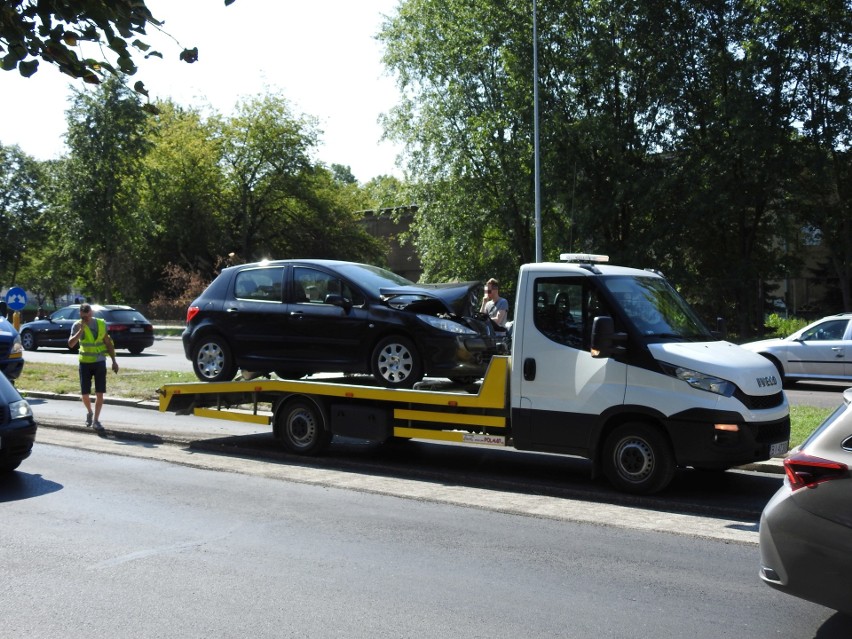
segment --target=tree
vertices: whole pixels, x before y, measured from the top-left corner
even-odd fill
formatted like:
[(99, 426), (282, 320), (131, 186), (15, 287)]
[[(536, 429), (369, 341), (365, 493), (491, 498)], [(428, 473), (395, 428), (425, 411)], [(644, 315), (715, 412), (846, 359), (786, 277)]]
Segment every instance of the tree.
[(45, 210), (43, 183), (44, 177), (40, 164), (33, 158), (27, 155), (17, 146), (6, 147), (0, 144), (0, 226), (3, 230), (3, 249), (0, 253), (0, 281), (10, 285), (17, 283), (21, 270), (34, 253), (38, 252), (46, 240), (45, 229), (42, 220)]
[[(143, 0), (66, 0), (59, 2), (52, 0), (16, 0), (0, 4), (0, 54), (4, 54), (0, 66), (5, 70), (17, 69), (22, 76), (30, 77), (38, 70), (39, 59), (55, 65), (63, 72), (74, 78), (83, 78), (86, 82), (98, 84), (104, 71), (114, 74), (131, 75), (135, 73), (134, 51), (149, 56), (163, 57), (138, 37), (145, 37), (149, 25), (159, 29), (162, 23), (153, 16)], [(105, 45), (116, 57), (115, 64), (102, 60), (78, 56), (79, 43), (91, 43), (97, 52)], [(198, 49), (184, 49), (180, 54), (180, 59), (190, 63), (197, 61)], [(134, 88), (145, 95), (144, 86), (139, 81)], [(235, 0), (224, 0), (226, 6), (232, 4)]]
[(267, 94), (241, 100), (234, 116), (220, 121), (218, 135), (221, 146), (225, 181), (223, 206), (227, 219), (227, 235), (232, 243), (231, 250), (247, 260), (268, 257), (291, 230), (289, 224), (301, 206), (300, 195), (305, 191), (305, 181), (312, 169), (311, 153), (316, 146), (318, 134), (315, 119), (294, 114), (287, 100), (280, 95)]
[(135, 297), (138, 288), (134, 276), (134, 265), (148, 249), (145, 231), (150, 223), (140, 206), (139, 183), (142, 161), (151, 144), (145, 136), (147, 117), (136, 94), (129, 90), (119, 77), (111, 77), (94, 90), (75, 91), (71, 106), (67, 112), (68, 126), (67, 143), (71, 152), (64, 166), (65, 209), (67, 213), (65, 238), (73, 261), (68, 265), (84, 289), (106, 302)]
[(218, 119), (207, 120), (196, 110), (183, 108), (171, 102), (157, 102), (158, 115), (149, 116), (145, 136), (150, 145), (141, 164), (141, 177), (139, 187), (141, 211), (150, 224), (145, 231), (147, 250), (141, 256), (136, 269), (144, 298), (160, 287), (164, 265), (173, 265), (188, 272), (212, 273), (218, 260), (234, 248), (227, 240), (227, 221), (223, 211), (225, 184), (220, 140), (216, 136)]
[(401, 4), (397, 14), (387, 19), (378, 37), (386, 47), (384, 62), (396, 73), (402, 97), (400, 104), (383, 120), (388, 137), (404, 142), (409, 159), (407, 167), (414, 180), (413, 195), (419, 206), (414, 233), (427, 280), (496, 276), (507, 283), (514, 280), (518, 263), (533, 260), (532, 151), (531, 71), (526, 75), (531, 27), (528, 3), (449, 0), (409, 0)]

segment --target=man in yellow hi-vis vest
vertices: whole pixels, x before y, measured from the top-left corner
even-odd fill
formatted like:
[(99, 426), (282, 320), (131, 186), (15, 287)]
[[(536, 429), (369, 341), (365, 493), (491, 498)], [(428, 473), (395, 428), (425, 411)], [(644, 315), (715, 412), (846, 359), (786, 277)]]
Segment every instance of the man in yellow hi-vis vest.
[[(73, 349), (79, 342), (79, 372), (82, 402), (87, 410), (86, 425), (99, 430), (103, 428), (99, 420), (101, 410), (106, 389), (106, 353), (112, 359), (112, 370), (117, 373), (119, 368), (115, 355), (114, 345), (108, 333), (105, 320), (93, 317), (92, 309), (89, 304), (85, 303), (80, 306), (80, 320), (73, 325), (68, 344)], [(93, 412), (90, 398), (93, 376), (95, 381), (95, 404)]]

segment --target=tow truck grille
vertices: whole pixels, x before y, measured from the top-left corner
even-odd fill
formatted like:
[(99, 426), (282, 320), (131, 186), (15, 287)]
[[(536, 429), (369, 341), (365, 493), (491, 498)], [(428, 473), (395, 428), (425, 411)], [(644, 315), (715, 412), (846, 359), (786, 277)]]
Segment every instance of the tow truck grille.
[(783, 392), (779, 392), (775, 394), (766, 396), (753, 396), (747, 395), (738, 389), (733, 395), (747, 408), (753, 410), (761, 410), (773, 408), (781, 405), (784, 400)]

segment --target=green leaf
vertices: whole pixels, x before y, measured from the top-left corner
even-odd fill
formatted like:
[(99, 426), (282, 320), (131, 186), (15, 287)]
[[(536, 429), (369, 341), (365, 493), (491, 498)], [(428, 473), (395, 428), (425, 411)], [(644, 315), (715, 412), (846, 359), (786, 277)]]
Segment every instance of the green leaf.
[(180, 56), (180, 60), (184, 61), (188, 63), (195, 63), (198, 59), (198, 51), (197, 47), (190, 49), (185, 49), (181, 52)]
[(21, 61), (18, 65), (18, 69), (20, 74), (24, 77), (29, 77), (33, 75), (38, 69), (39, 64), (38, 60), (30, 60), (28, 61)]
[(142, 81), (137, 81), (134, 85), (134, 90), (138, 93), (147, 97), (149, 97), (149, 94)]

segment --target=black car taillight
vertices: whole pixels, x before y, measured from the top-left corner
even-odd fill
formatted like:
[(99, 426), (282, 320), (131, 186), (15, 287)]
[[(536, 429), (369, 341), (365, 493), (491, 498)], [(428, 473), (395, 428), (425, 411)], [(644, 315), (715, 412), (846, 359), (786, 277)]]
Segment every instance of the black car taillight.
[(835, 479), (843, 478), (848, 476), (848, 468), (846, 464), (832, 461), (801, 453), (797, 453), (785, 459), (783, 463), (786, 475), (793, 491), (803, 488), (815, 488), (821, 483)]
[(190, 306), (187, 311), (186, 318), (187, 325), (195, 316), (200, 310), (200, 307), (196, 306)]

